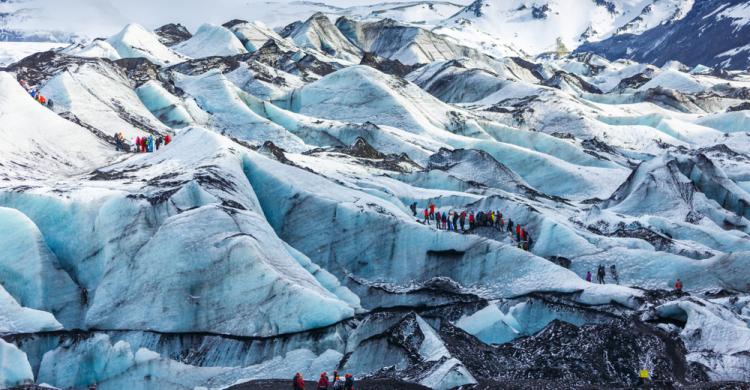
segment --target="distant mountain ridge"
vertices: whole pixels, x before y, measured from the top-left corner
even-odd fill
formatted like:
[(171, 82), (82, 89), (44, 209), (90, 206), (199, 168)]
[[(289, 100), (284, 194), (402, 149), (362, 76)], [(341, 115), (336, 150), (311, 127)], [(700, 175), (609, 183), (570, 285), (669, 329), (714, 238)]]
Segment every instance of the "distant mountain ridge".
[(697, 2), (691, 10), (684, 18), (659, 25), (640, 34), (627, 34), (617, 35), (603, 41), (582, 45), (577, 51), (588, 51), (600, 54), (610, 59), (624, 58), (661, 65), (669, 61), (676, 60), (690, 66), (703, 65), (728, 69), (746, 69), (750, 64), (750, 2), (741, 0), (706, 0)]

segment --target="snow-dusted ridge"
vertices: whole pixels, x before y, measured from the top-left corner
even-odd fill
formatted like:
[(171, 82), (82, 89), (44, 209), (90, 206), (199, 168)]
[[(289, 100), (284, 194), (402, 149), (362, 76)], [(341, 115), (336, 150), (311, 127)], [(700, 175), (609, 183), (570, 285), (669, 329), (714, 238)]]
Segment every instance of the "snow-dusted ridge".
[[(401, 380), (436, 389), (488, 384), (635, 386), (640, 368), (677, 387), (719, 380), (747, 381), (750, 221), (750, 74), (670, 62), (661, 67), (583, 53), (529, 57), (520, 51), (456, 39), (482, 20), (514, 15), (540, 27), (563, 23), (565, 1), (517, 2), (504, 14), (491, 13), (501, 3), (483, 0), (462, 11), (454, 4), (423, 2), (326, 9), (278, 31), (256, 21), (233, 20), (189, 30), (174, 23), (152, 31), (132, 23), (110, 38), (31, 55), (0, 71), (0, 209), (0, 355), (0, 388), (34, 381), (66, 388), (118, 389), (134, 385), (144, 389), (241, 388), (250, 380), (287, 379), (299, 371), (308, 379), (336, 369), (375, 381)], [(630, 33), (639, 32), (667, 17), (690, 20), (687, 2), (655, 2), (647, 18), (633, 2), (590, 2), (592, 12), (607, 12), (594, 21), (602, 38), (627, 18)], [(428, 205), (458, 223), (460, 211), (503, 214), (503, 227), (479, 222), (465, 231), (448, 231), (423, 218)], [(114, 151), (116, 134), (123, 133), (128, 146), (135, 137), (171, 137), (173, 142), (150, 154)], [(429, 23), (450, 10), (457, 23), (432, 29)], [(22, 87), (21, 80), (55, 103), (42, 106)], [(600, 266), (607, 270), (604, 285), (584, 280)], [(685, 291), (670, 291), (679, 277)]]

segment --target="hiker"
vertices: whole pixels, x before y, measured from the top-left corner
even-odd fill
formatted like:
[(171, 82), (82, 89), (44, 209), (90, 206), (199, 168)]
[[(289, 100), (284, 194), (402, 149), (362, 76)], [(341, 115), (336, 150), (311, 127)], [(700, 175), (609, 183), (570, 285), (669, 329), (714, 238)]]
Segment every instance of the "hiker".
[(115, 143), (116, 151), (119, 151), (124, 150), (124, 139), (121, 133), (116, 133), (115, 136)]
[(136, 152), (140, 152), (141, 144), (141, 140), (139, 136), (136, 136), (135, 140), (134, 141), (135, 148), (134, 151)]
[(412, 212), (414, 217), (416, 217), (417, 213), (416, 211), (417, 205), (416, 201), (409, 206)]
[(148, 151), (150, 152), (154, 152), (154, 138), (153, 136), (149, 136), (148, 141)]
[(157, 137), (155, 141), (155, 150), (157, 150), (158, 151), (163, 142), (163, 138), (161, 135)]
[(304, 390), (305, 387), (304, 380), (301, 374), (299, 372), (297, 373), (296, 373), (293, 379), (293, 389), (296, 390)]
[(464, 231), (465, 231), (465, 226), (466, 212), (464, 211), (462, 211), (460, 215), (460, 220), (461, 230)]
[(333, 378), (331, 384), (332, 388), (335, 389), (339, 388), (343, 388), (343, 381), (341, 381), (340, 377), (337, 371), (335, 369), (333, 372)]
[(36, 100), (37, 91), (34, 89), (30, 89), (29, 92), (30, 96)]
[(430, 203), (429, 205), (430, 213), (430, 217), (431, 219), (435, 219), (435, 207), (436, 207), (434, 203)]
[(54, 106), (53, 100), (52, 99), (48, 99), (47, 102), (47, 108), (51, 110), (53, 110)]
[(682, 293), (683, 285), (682, 280), (678, 278), (676, 281), (675, 286), (674, 284), (675, 291), (679, 292), (677, 293)]
[(533, 244), (533, 240), (531, 236), (529, 235), (528, 234), (527, 243), (527, 250), (530, 250)]
[(43, 95), (39, 94), (38, 97), (37, 101), (44, 106), (46, 106), (46, 99)]
[(610, 273), (615, 282), (615, 283), (619, 285), (619, 276), (615, 264), (611, 264), (613, 265), (610, 265)]
[(427, 225), (431, 224), (429, 222), (429, 210), (427, 207), (424, 211), (424, 221)]
[(514, 224), (511, 218), (509, 218), (508, 222), (508, 226), (507, 231), (510, 233), (514, 232), (513, 231), (513, 226)]
[(336, 380), (334, 380), (333, 385), (333, 390), (343, 390), (344, 388), (344, 381), (340, 376), (336, 375)]
[(521, 238), (521, 241), (526, 241), (527, 234), (524, 227), (522, 227), (521, 230), (520, 234)]
[(345, 376), (345, 380), (344, 389), (347, 390), (354, 390), (354, 380), (352, 375), (350, 374), (346, 374)]
[(598, 267), (597, 274), (597, 282), (600, 284), (604, 284), (605, 282), (605, 278), (606, 274), (604, 266), (600, 264)]
[(521, 241), (521, 229), (520, 225), (517, 224), (516, 227), (516, 241), (519, 242)]
[(144, 137), (141, 137), (141, 142), (140, 147), (141, 145), (140, 151), (144, 153), (146, 152), (147, 148), (147, 139), (144, 135)]
[(444, 212), (443, 211), (442, 216), (443, 230), (447, 230), (448, 228), (448, 217), (446, 213)]
[(436, 225), (437, 229), (440, 230), (441, 228), (441, 213), (439, 212), (435, 215)]
[(469, 213), (469, 229), (473, 229), (474, 227), (475, 221), (475, 217), (473, 211)]
[(323, 372), (321, 375), (319, 380), (317, 389), (320, 390), (327, 390), (329, 385), (329, 380), (327, 374), (327, 372)]
[(457, 226), (457, 222), (459, 217), (459, 215), (458, 211), (454, 211), (453, 213), (452, 211), (452, 219), (453, 231), (457, 231), (458, 230)]
[(165, 146), (169, 144), (172, 140), (170, 135), (168, 133), (164, 138), (164, 144)]
[(19, 84), (26, 90), (28, 91), (28, 86), (25, 80), (21, 79), (20, 81), (19, 79)]
[(590, 271), (587, 271), (585, 280), (590, 283), (592, 280), (592, 275)]

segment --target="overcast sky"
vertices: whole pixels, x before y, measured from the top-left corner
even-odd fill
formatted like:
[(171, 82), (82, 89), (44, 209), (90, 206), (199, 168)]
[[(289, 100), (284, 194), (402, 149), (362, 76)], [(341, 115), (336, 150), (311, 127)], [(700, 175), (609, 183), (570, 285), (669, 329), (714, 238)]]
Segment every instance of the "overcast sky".
[[(235, 18), (249, 20), (260, 20), (272, 27), (281, 26), (304, 17), (321, 8), (292, 1), (278, 0), (10, 0), (22, 3), (24, 8), (34, 8), (35, 12), (23, 24), (23, 29), (60, 30), (79, 33), (91, 37), (112, 35), (131, 22), (137, 22), (149, 28), (155, 28), (170, 22), (178, 22), (187, 26), (191, 31), (195, 31), (200, 24), (205, 22), (220, 24)], [(333, 6), (344, 7), (399, 1), (387, 0), (317, 0)], [(469, 4), (471, 0), (452, 0), (458, 4)], [(19, 7), (19, 3), (5, 7)]]

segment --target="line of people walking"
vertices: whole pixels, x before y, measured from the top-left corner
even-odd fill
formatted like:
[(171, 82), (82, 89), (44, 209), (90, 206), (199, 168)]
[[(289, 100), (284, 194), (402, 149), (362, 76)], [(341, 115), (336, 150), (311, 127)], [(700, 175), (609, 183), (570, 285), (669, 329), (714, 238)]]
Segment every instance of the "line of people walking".
[[(317, 390), (354, 390), (354, 377), (350, 374), (345, 374), (344, 378), (340, 377), (338, 372), (334, 370), (332, 378), (329, 379), (327, 372), (322, 372), (317, 383)], [(292, 388), (295, 390), (305, 390), (305, 383), (302, 375), (298, 371), (293, 378), (293, 384)]]
[(159, 135), (155, 137), (153, 135), (147, 136), (137, 136), (131, 139), (129, 147), (126, 147), (127, 142), (122, 132), (115, 134), (115, 147), (117, 151), (125, 151), (129, 150), (136, 153), (148, 153), (158, 151), (162, 145), (168, 145), (172, 140), (171, 136), (168, 134), (164, 136)]
[(48, 99), (40, 93), (40, 91), (36, 88), (29, 86), (25, 80), (19, 80), (19, 84), (29, 93), (32, 98), (44, 106), (50, 109), (53, 109), (54, 103), (52, 99)]
[[(526, 231), (525, 227), (519, 224), (514, 224), (513, 220), (509, 217), (506, 225), (503, 213), (498, 210), (479, 211), (475, 213), (472, 209), (468, 211), (464, 210), (459, 211), (449, 210), (449, 212), (437, 210), (435, 203), (431, 203), (424, 210), (422, 223), (428, 225), (434, 223), (438, 230), (444, 230), (458, 232), (459, 230), (464, 233), (481, 226), (497, 228), (502, 233), (507, 231), (512, 241), (515, 232), (515, 241), (520, 248), (528, 251), (533, 245), (534, 241), (531, 235)], [(417, 215), (417, 203), (415, 202), (409, 206), (415, 218)]]

